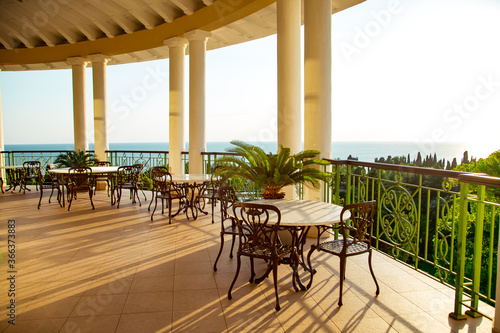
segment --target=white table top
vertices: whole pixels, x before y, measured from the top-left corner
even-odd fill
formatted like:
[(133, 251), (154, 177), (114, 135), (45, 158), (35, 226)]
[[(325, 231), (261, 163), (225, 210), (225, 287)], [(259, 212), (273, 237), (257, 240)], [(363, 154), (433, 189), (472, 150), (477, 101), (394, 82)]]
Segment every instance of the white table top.
[(12, 166), (0, 166), (0, 169), (21, 169), (24, 167), (21, 165), (16, 165)]
[(211, 179), (211, 175), (209, 174), (175, 174), (177, 175), (172, 175), (172, 181), (175, 182), (188, 182), (186, 183), (203, 182), (210, 181)]
[[(92, 171), (93, 174), (114, 173), (116, 173), (119, 167), (117, 166), (109, 166), (105, 167), (90, 167)], [(58, 168), (54, 169), (49, 169), (48, 172), (58, 174), (68, 174), (70, 168)]]
[[(248, 203), (254, 203), (272, 205), (278, 208), (281, 213), (281, 226), (310, 226), (327, 225), (340, 222), (340, 215), (343, 207), (337, 205), (324, 202), (305, 200), (292, 200), (280, 199), (278, 200), (263, 200), (251, 201)], [(271, 213), (270, 222), (277, 219)], [(345, 218), (349, 217), (350, 213), (346, 211)]]

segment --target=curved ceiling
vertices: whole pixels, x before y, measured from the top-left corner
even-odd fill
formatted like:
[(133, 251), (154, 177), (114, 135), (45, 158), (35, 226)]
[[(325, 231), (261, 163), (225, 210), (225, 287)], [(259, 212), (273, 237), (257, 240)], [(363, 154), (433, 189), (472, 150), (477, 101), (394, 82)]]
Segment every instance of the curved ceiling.
[[(11, 71), (71, 68), (66, 61), (71, 57), (86, 57), (92, 54), (103, 54), (109, 57), (109, 65), (168, 58), (168, 48), (164, 44), (165, 40), (196, 29), (204, 30), (213, 33), (207, 44), (208, 50), (236, 44), (271, 35), (276, 33), (276, 7), (275, 0), (0, 0), (0, 69)], [(332, 12), (341, 11), (365, 0), (332, 0)]]

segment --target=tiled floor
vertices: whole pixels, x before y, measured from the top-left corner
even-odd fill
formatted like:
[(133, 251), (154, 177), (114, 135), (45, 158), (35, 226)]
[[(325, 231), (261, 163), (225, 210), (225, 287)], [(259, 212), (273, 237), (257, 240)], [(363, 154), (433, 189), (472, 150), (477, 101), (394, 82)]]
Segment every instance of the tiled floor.
[[(381, 294), (375, 298), (375, 286), (367, 270), (366, 255), (348, 261), (343, 307), (338, 308), (338, 260), (323, 254), (314, 255), (317, 271), (312, 288), (305, 292), (295, 292), (291, 285), (291, 270), (283, 264), (279, 270), (279, 289), (282, 310), (276, 313), (272, 279), (258, 285), (248, 283), (249, 269), (247, 260), (234, 289), (232, 301), (227, 299), (227, 291), (234, 275), (237, 260), (228, 258), (228, 240), (216, 273), (211, 269), (220, 245), (219, 223), (211, 224), (210, 214), (194, 221), (178, 215), (169, 226), (167, 216), (157, 212), (153, 223), (146, 205), (131, 204), (128, 199), (123, 201), (119, 209), (110, 205), (105, 191), (100, 191), (95, 198), (96, 209), (92, 210), (87, 197), (83, 195), (74, 203), (71, 213), (44, 198), (41, 209), (37, 211), (38, 191), (25, 194), (13, 193), (0, 194), (0, 247), (3, 258), (0, 269), (0, 332), (287, 332), (491, 332), (492, 322), (484, 317), (457, 322), (447, 316), (453, 309), (453, 291), (429, 278), (378, 253), (374, 257), (374, 269), (381, 288)], [(8, 297), (10, 285), (7, 263), (7, 222), (11, 218), (15, 223), (15, 297)], [(10, 299), (15, 299), (16, 326), (7, 324)], [(494, 309), (482, 305), (482, 310), (493, 316)]]

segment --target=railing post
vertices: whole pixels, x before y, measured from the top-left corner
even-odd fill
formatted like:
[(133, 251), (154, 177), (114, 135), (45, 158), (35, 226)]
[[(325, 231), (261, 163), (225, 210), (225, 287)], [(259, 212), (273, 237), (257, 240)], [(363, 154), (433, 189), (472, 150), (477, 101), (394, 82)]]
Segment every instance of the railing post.
[(336, 186), (335, 189), (335, 204), (340, 205), (340, 184), (341, 180), (340, 169), (340, 165), (338, 164), (336, 164), (335, 169), (336, 170), (335, 181)]
[[(495, 313), (493, 323), (492, 333), (500, 333), (500, 306), (495, 306)], [(500, 270), (497, 268), (500, 267), (500, 255), (497, 255), (497, 266), (496, 287), (497, 285), (496, 292), (496, 300), (500, 300), (500, 288), (497, 286), (500, 286)], [(497, 254), (500, 253), (500, 232), (498, 236)], [(494, 220), (492, 223), (494, 224)]]
[(455, 287), (455, 298), (454, 311), (448, 315), (455, 320), (463, 320), (467, 318), (466, 316), (462, 314), (462, 307), (464, 288), (465, 262), (466, 246), (466, 239), (468, 216), (468, 202), (469, 184), (463, 182), (461, 183), (460, 198), (459, 225), (458, 226), (458, 248), (457, 263)]
[(473, 274), (471, 300), (471, 310), (464, 312), (471, 317), (479, 317), (482, 315), (477, 312), (479, 299), (481, 271), (482, 255), (483, 234), (484, 220), (484, 209), (485, 189), (485, 185), (478, 185), (477, 194), (478, 199), (476, 212), (476, 216), (474, 240)]
[(346, 178), (346, 201), (345, 203), (346, 205), (351, 203), (351, 166), (349, 165), (347, 165)]

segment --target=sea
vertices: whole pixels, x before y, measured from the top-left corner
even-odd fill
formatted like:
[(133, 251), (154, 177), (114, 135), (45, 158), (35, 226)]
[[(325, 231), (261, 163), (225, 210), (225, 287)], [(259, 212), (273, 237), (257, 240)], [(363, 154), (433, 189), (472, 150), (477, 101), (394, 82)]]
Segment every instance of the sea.
[[(455, 157), (460, 164), (466, 150), (469, 158), (485, 158), (495, 151), (500, 149), (500, 147), (496, 146), (475, 145), (468, 143), (446, 143), (424, 142), (346, 142), (332, 142), (332, 159), (339, 159), (356, 158), (360, 161), (372, 162), (377, 158), (382, 158), (401, 156), (410, 157), (411, 160), (415, 159), (420, 151), (423, 158), (428, 155), (436, 155), (438, 159), (444, 159), (451, 162)], [(168, 142), (136, 142), (132, 143), (109, 143), (109, 150), (155, 151), (168, 151), (169, 147)], [(73, 150), (74, 148), (73, 144), (5, 144), (5, 151), (10, 151)], [(207, 142), (207, 152), (226, 152), (228, 148), (235, 147), (228, 142)], [(266, 152), (276, 153), (278, 147), (277, 142), (246, 142), (259, 146)], [(88, 149), (93, 150), (93, 144), (90, 144)], [(185, 150), (188, 151), (188, 143)]]

